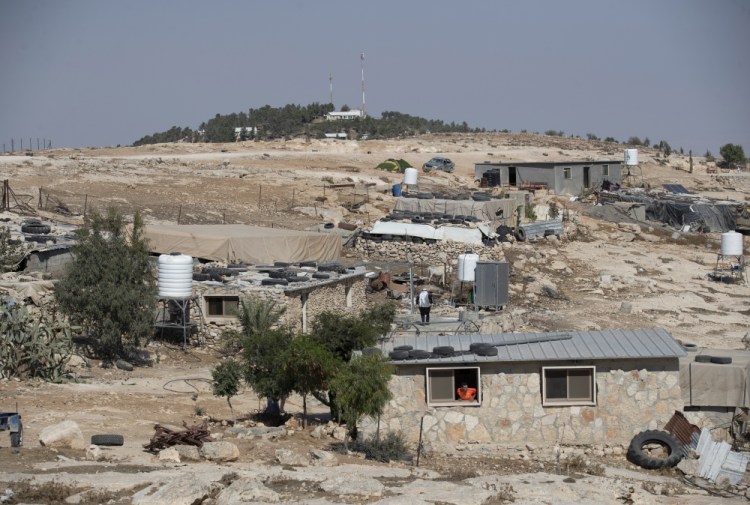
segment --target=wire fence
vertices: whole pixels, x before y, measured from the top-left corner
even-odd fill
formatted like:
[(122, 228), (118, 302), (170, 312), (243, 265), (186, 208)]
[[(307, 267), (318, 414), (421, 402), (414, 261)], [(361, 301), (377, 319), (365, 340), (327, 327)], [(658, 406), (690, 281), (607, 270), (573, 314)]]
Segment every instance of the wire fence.
[(249, 224), (269, 226), (291, 224), (302, 221), (298, 213), (292, 212), (295, 207), (312, 207), (309, 220), (319, 222), (323, 214), (320, 210), (326, 205), (327, 198), (336, 192), (336, 204), (352, 210), (370, 201), (373, 191), (368, 187), (356, 188), (354, 184), (322, 185), (316, 193), (322, 195), (311, 199), (308, 191), (303, 195), (295, 188), (280, 188), (258, 185), (256, 199), (239, 203), (236, 198), (226, 201), (214, 200), (209, 196), (186, 203), (158, 203), (144, 199), (144, 194), (103, 197), (57, 189), (39, 188), (36, 194), (17, 193), (12, 190), (9, 181), (5, 180), (2, 187), (2, 210), (16, 209), (24, 213), (33, 214), (38, 210), (68, 216), (86, 216), (92, 213), (103, 213), (110, 208), (114, 208), (124, 215), (132, 215), (139, 212), (144, 218), (178, 224)]

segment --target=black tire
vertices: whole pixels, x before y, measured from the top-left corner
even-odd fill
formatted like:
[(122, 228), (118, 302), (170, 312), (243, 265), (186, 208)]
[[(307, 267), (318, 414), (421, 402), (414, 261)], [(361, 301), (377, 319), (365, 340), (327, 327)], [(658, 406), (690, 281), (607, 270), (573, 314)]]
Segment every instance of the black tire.
[(420, 199), (433, 199), (434, 197), (434, 195), (430, 192), (420, 192), (422, 193), (418, 193), (417, 198)]
[(398, 346), (393, 347), (393, 351), (409, 351), (413, 350), (413, 347), (410, 345), (402, 345)]
[(698, 350), (698, 346), (696, 344), (690, 343), (685, 343), (683, 344), (682, 345), (683, 349), (689, 352), (695, 352)]
[(403, 360), (408, 359), (409, 355), (409, 351), (393, 351), (389, 352), (389, 358), (392, 360)]
[(331, 229), (335, 227), (334, 223), (325, 223), (324, 226), (325, 229)]
[(381, 354), (381, 350), (379, 348), (375, 347), (367, 347), (362, 350), (362, 355), (365, 356), (375, 355), (379, 355)]
[(27, 225), (22, 225), (21, 229), (22, 233), (35, 234), (41, 234), (39, 235), (49, 234), (52, 228), (48, 225), (38, 224), (25, 224)]
[(712, 356), (710, 361), (711, 363), (718, 364), (731, 364), (732, 362), (732, 358), (730, 357), (716, 356)]
[(261, 285), (271, 286), (272, 285), (284, 285), (282, 286), (288, 285), (288, 281), (285, 279), (262, 279), (261, 281)]
[(384, 241), (391, 241), (393, 240), (393, 236), (389, 234), (385, 234), (381, 235), (381, 240)]
[(95, 445), (104, 446), (122, 446), (124, 443), (124, 438), (122, 435), (112, 434), (100, 434), (98, 435), (93, 435), (91, 438), (91, 444)]
[(26, 242), (34, 242), (38, 243), (45, 244), (49, 241), (56, 243), (56, 238), (51, 236), (43, 235), (29, 235), (25, 237)]
[(695, 362), (704, 363), (710, 363), (712, 360), (712, 356), (708, 355), (696, 355), (694, 359)]
[(317, 268), (318, 264), (318, 262), (316, 261), (304, 261), (300, 262), (300, 267), (313, 267)]
[(469, 350), (473, 353), (477, 350), (481, 348), (487, 348), (491, 347), (491, 344), (483, 342), (478, 342), (470, 344)]
[(491, 196), (485, 193), (475, 193), (470, 197), (475, 201), (487, 201), (491, 200)]
[(433, 353), (439, 356), (453, 356), (455, 351), (453, 347), (451, 346), (437, 346), (433, 348)]
[(115, 361), (115, 366), (119, 369), (126, 371), (133, 371), (134, 369), (133, 365), (125, 360), (119, 359)]
[(302, 275), (304, 276), (291, 276), (286, 278), (287, 281), (291, 283), (302, 282), (306, 282), (310, 280), (311, 279), (307, 276)]
[(277, 267), (287, 267), (291, 266), (291, 263), (287, 262), (276, 261), (273, 265)]
[(23, 446), (23, 424), (19, 419), (18, 424), (18, 431), (10, 434), (10, 444), (12, 448), (17, 448)]
[(473, 352), (479, 356), (497, 356), (498, 354), (498, 348), (496, 347), (488, 347), (484, 348), (479, 348)]
[(211, 275), (210, 274), (200, 273), (194, 273), (192, 277), (194, 281), (207, 281), (211, 279)]
[[(648, 430), (638, 434), (632, 439), (627, 452), (627, 459), (633, 463), (643, 468), (650, 469), (656, 469), (676, 466), (679, 463), (683, 456), (679, 440), (669, 433), (664, 431), (654, 430)], [(654, 444), (658, 445), (667, 451), (667, 457), (657, 457), (645, 452), (644, 448), (648, 445)]]
[(522, 228), (518, 228), (515, 232), (515, 237), (520, 241), (525, 241), (526, 239), (526, 233), (524, 229)]
[(275, 271), (269, 271), (268, 274), (269, 278), (276, 279), (282, 279), (287, 278), (288, 275), (289, 277), (289, 272), (285, 270), (277, 270)]
[(312, 274), (312, 278), (317, 279), (328, 279), (330, 278), (330, 274), (329, 273), (325, 273), (317, 272)]
[(323, 272), (339, 272), (342, 268), (341, 264), (335, 263), (329, 263), (327, 264), (322, 264), (318, 266), (318, 271)]
[(93, 338), (87, 335), (74, 335), (71, 337), (71, 341), (73, 344), (80, 345), (93, 345), (95, 341)]
[(433, 354), (428, 351), (416, 349), (414, 350), (409, 351), (409, 358), (412, 359), (426, 359), (431, 357), (432, 355)]

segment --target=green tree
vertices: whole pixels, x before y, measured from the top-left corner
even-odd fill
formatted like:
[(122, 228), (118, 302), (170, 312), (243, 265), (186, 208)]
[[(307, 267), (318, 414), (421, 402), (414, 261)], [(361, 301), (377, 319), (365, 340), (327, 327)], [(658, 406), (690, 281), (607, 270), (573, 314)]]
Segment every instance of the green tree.
[(326, 349), (318, 342), (307, 335), (300, 335), (293, 339), (286, 351), (285, 362), (285, 372), (292, 382), (291, 388), (302, 396), (303, 406), (303, 427), (307, 422), (307, 397), (312, 394), (318, 395), (327, 390), (330, 379), (335, 376), (342, 364)]
[(720, 154), (723, 159), (726, 163), (731, 164), (745, 165), (747, 160), (746, 159), (743, 148), (742, 146), (729, 143), (724, 145), (720, 149)]
[(94, 338), (98, 354), (105, 359), (112, 359), (119, 356), (126, 357), (131, 348), (136, 347), (153, 332), (153, 314), (156, 291), (153, 271), (149, 261), (149, 250), (144, 234), (144, 224), (138, 212), (133, 218), (132, 229), (128, 232), (124, 217), (115, 208), (109, 208), (105, 214), (92, 213), (83, 228), (78, 231), (77, 243), (72, 249), (73, 258), (60, 281), (56, 284), (54, 292), (61, 311), (70, 317), (71, 321)]
[(640, 138), (636, 136), (633, 136), (628, 139), (627, 144), (635, 146), (639, 146), (644, 144), (643, 143)]
[(383, 409), (393, 396), (388, 386), (394, 368), (383, 359), (381, 355), (374, 354), (356, 357), (344, 367), (339, 372), (331, 381), (331, 387), (334, 392), (344, 420), (351, 436), (356, 439), (356, 426), (363, 416), (377, 417), (382, 414)]
[(242, 370), (241, 365), (236, 361), (232, 360), (228, 360), (223, 362), (212, 370), (212, 391), (215, 396), (225, 397), (231, 412), (233, 425), (236, 424), (236, 416), (230, 399), (238, 393), (242, 378)]

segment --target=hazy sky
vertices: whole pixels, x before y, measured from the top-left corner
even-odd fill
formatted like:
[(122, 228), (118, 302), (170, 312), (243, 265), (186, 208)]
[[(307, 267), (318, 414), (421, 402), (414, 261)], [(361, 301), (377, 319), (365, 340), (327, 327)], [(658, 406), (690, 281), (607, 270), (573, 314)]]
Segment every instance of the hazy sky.
[(0, 0), (0, 142), (10, 151), (10, 143), (47, 138), (57, 147), (127, 145), (143, 136), (179, 125), (195, 128), (218, 113), (225, 114), (268, 105), (303, 104), (329, 101), (329, 73), (333, 74), (335, 106), (361, 106), (360, 52), (364, 50), (367, 112), (377, 117), (384, 111), (397, 111), (428, 118), (468, 123), (471, 127), (533, 131), (562, 130), (567, 134), (650, 138), (702, 154), (730, 141), (750, 150), (750, 0), (568, 0), (466, 1), (418, 0), (336, 1), (50, 0)]

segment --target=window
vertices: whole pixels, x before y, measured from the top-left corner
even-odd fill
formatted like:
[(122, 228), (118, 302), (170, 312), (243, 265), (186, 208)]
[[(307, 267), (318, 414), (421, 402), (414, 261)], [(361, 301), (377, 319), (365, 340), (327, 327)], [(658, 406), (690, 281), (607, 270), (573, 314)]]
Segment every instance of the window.
[[(479, 406), (481, 403), (481, 385), (479, 368), (473, 367), (464, 367), (460, 368), (426, 368), (427, 395), (427, 400), (428, 406)], [(465, 383), (470, 388), (476, 389), (476, 394), (474, 400), (460, 400), (457, 390)]]
[(609, 172), (609, 166), (608, 164), (604, 164), (602, 167), (602, 174), (604, 177), (608, 177), (610, 175)]
[(581, 366), (579, 367), (542, 367), (543, 381), (543, 405), (547, 406), (564, 405), (596, 405), (595, 366)]
[(239, 301), (239, 296), (212, 296), (210, 297), (205, 297), (208, 317), (223, 317), (236, 316), (238, 311)]
[(572, 179), (571, 170), (571, 168), (569, 167), (564, 167), (563, 170), (564, 179)]

